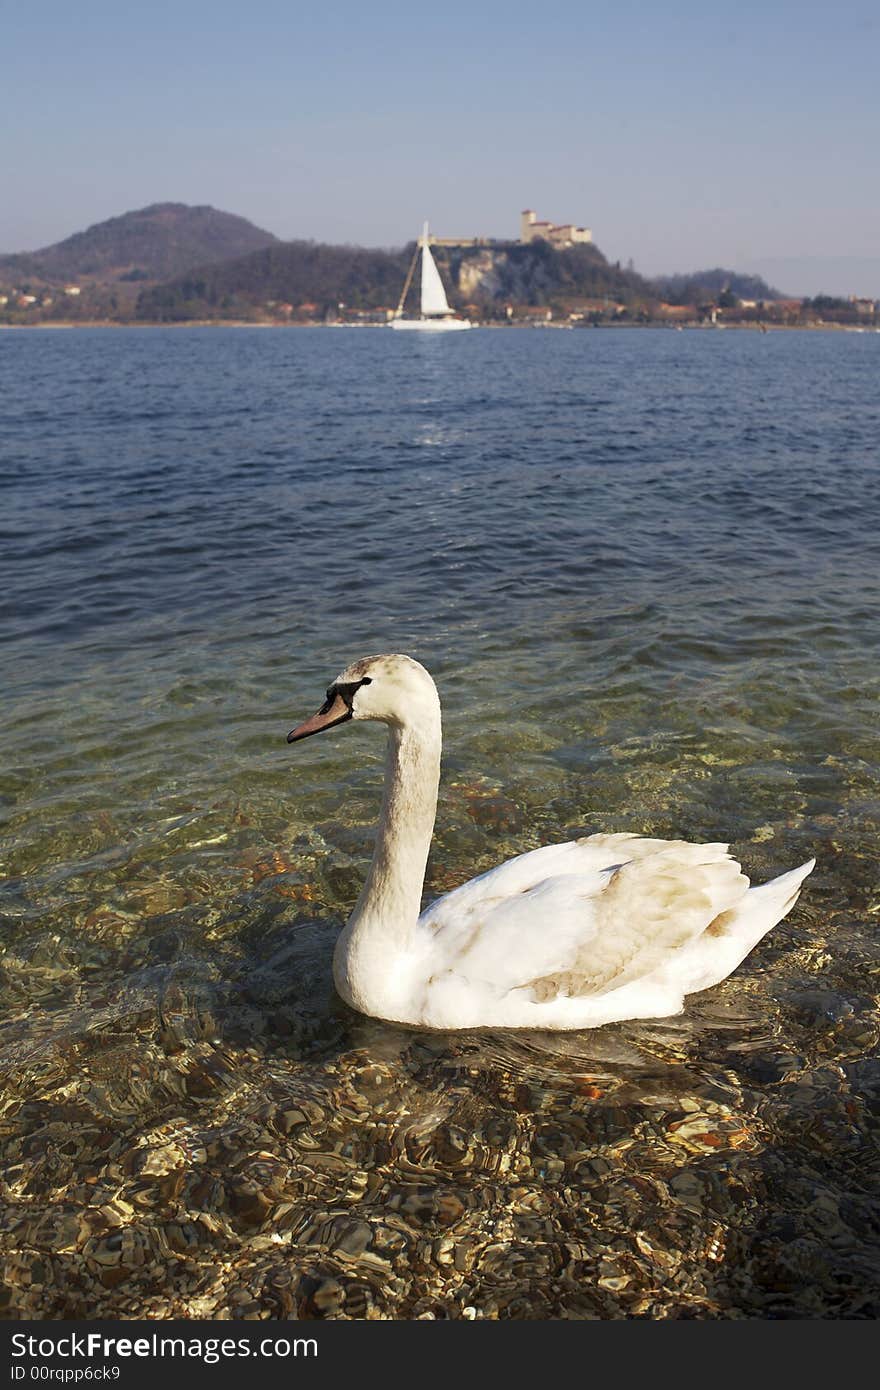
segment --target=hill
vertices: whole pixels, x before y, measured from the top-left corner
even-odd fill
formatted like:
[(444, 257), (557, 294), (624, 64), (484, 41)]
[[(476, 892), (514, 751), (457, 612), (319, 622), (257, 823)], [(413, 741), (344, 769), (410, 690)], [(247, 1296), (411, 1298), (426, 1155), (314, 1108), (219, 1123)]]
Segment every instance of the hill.
[(56, 244), (31, 253), (0, 256), (0, 281), (17, 282), (29, 279), (52, 285), (83, 281), (110, 283), (164, 280), (185, 273), (191, 267), (229, 259), (276, 243), (276, 238), (241, 217), (206, 206), (192, 206), (176, 203), (160, 203), (101, 222)]
[[(189, 319), (254, 317), (282, 303), (294, 308), (307, 303), (313, 316), (334, 316), (343, 305), (347, 313), (395, 307), (415, 248), (412, 244), (399, 252), (301, 242), (277, 244), (250, 255), (192, 271), (141, 292), (136, 313), (142, 321), (177, 321)], [(608, 299), (627, 304), (651, 297), (651, 286), (634, 273), (612, 266), (595, 246), (576, 246), (558, 251), (542, 241), (529, 244), (497, 243), (487, 246), (432, 248), (452, 306), (475, 305), (485, 317), (503, 316), (508, 304), (553, 305), (580, 299)]]
[(136, 316), (143, 321), (184, 321), (188, 319), (251, 317), (271, 303), (287, 302), (295, 306), (305, 301), (318, 305), (322, 314), (338, 308), (341, 303), (356, 309), (396, 304), (409, 262), (406, 253), (298, 241), (276, 244), (247, 255), (213, 265), (205, 265), (140, 293)]
[(595, 244), (580, 244), (558, 250), (544, 241), (502, 244), (489, 248), (451, 248), (447, 254), (449, 271), (460, 298), (487, 309), (508, 304), (558, 307), (576, 305), (579, 301), (592, 302), (606, 301), (632, 306), (652, 297), (651, 285), (633, 271), (621, 269), (619, 263), (611, 264)]
[[(387, 250), (299, 241), (283, 242), (243, 218), (208, 207), (163, 202), (104, 221), (40, 251), (0, 257), (0, 321), (17, 324), (62, 321), (183, 322), (195, 320), (295, 321), (385, 315), (396, 306), (415, 247)], [(452, 306), (485, 320), (538, 317), (548, 308), (554, 317), (583, 322), (664, 320), (673, 315), (667, 305), (693, 307), (695, 318), (706, 317), (710, 304), (734, 311), (739, 300), (772, 301), (782, 297), (761, 279), (720, 268), (648, 279), (609, 261), (593, 243), (558, 249), (540, 240), (529, 243), (496, 241), (432, 248)], [(415, 309), (415, 286), (406, 308)]]
[(721, 301), (723, 295), (730, 295), (737, 299), (769, 302), (783, 298), (781, 292), (768, 285), (761, 277), (744, 274), (718, 267), (713, 269), (696, 272), (655, 277), (652, 283), (659, 295), (668, 303), (686, 305)]

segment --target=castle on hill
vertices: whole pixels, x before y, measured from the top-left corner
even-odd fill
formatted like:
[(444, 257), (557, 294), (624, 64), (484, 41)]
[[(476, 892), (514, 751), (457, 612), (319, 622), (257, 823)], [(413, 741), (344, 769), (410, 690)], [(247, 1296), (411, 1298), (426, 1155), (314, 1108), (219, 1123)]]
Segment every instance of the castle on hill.
[(592, 234), (590, 228), (578, 227), (573, 224), (554, 224), (548, 221), (538, 221), (536, 212), (530, 208), (521, 212), (520, 227), (520, 243), (528, 243), (543, 239), (558, 249), (576, 244), (592, 242)]
[[(577, 244), (592, 243), (591, 229), (570, 224), (556, 224), (538, 219), (535, 210), (528, 209), (521, 212), (519, 243), (524, 244), (544, 240), (557, 249), (565, 248)], [(429, 234), (428, 239), (429, 245), (453, 248), (490, 247), (504, 245), (499, 239), (482, 236), (446, 237)]]

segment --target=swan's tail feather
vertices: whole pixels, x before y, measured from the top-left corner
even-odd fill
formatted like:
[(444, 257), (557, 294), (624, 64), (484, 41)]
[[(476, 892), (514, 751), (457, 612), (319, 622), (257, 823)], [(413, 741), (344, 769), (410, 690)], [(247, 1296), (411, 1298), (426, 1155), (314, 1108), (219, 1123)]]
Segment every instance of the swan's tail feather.
[(682, 974), (685, 993), (696, 992), (718, 983), (730, 974), (769, 931), (791, 911), (797, 901), (804, 880), (815, 866), (815, 858), (764, 884), (749, 888), (735, 907), (719, 915), (689, 950)]
[(815, 866), (816, 860), (812, 858), (804, 864), (775, 878), (764, 884), (750, 888), (745, 897), (736, 930), (751, 933), (757, 925), (761, 927), (751, 944), (755, 944), (768, 931), (788, 914), (797, 902), (803, 882)]

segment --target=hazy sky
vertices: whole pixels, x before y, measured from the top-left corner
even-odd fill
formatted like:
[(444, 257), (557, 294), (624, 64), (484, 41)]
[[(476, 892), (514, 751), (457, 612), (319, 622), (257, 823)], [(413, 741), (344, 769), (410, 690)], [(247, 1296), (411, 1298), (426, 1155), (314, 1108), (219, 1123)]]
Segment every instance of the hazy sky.
[(301, 2), (297, 0), (156, 0), (137, 6), (114, 0), (0, 0), (3, 65), (0, 102), (0, 251), (32, 250), (113, 215), (157, 201), (205, 203), (246, 216), (278, 236), (402, 246), (428, 217), (438, 234), (517, 235), (520, 208), (531, 205), (543, 218), (587, 224), (604, 253), (649, 274), (719, 265), (758, 271), (791, 293), (880, 293), (880, 9), (876, 1), (672, 0), (528, 0)]

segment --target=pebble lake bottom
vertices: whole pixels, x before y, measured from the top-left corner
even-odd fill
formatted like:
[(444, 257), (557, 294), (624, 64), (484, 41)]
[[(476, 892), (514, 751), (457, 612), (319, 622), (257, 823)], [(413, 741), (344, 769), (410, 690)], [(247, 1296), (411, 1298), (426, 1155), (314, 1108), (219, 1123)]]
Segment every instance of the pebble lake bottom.
[[(3, 1317), (29, 1318), (867, 1319), (880, 1312), (878, 747), (880, 336), (839, 333), (488, 330), (437, 338), (359, 330), (123, 329), (0, 334), (2, 685), (0, 964)], [(431, 668), (443, 698), (446, 748), (426, 900), (521, 850), (603, 829), (731, 843), (753, 882), (818, 857), (798, 906), (724, 984), (691, 999), (682, 1015), (570, 1034), (417, 1032), (356, 1015), (333, 995), (331, 947), (364, 879), (379, 802), (385, 739), (376, 725), (348, 726), (290, 749), (284, 739), (348, 660), (381, 650), (409, 651)]]

